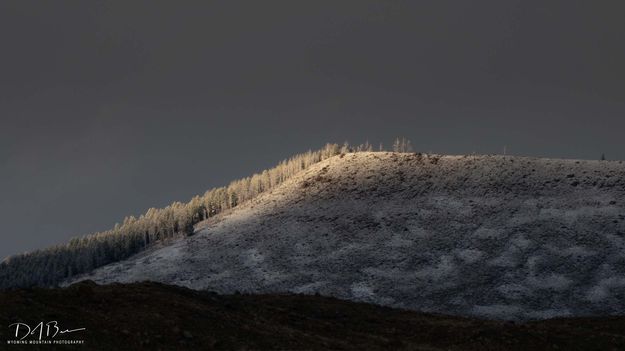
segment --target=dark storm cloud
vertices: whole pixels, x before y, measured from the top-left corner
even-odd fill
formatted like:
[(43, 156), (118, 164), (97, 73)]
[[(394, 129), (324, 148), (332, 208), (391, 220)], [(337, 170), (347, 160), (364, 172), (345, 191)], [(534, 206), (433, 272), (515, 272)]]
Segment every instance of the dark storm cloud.
[(3, 223), (0, 256), (62, 242), (69, 237), (107, 228), (125, 216), (189, 197), (272, 165), (293, 153), (320, 146), (327, 141), (390, 142), (397, 134), (409, 137), (418, 150), (445, 153), (500, 153), (505, 145), (513, 154), (597, 159), (603, 152), (611, 159), (625, 159), (625, 145), (622, 141), (625, 124), (625, 25), (622, 1), (360, 1), (248, 1), (155, 2), (7, 1), (0, 3), (0, 218)]

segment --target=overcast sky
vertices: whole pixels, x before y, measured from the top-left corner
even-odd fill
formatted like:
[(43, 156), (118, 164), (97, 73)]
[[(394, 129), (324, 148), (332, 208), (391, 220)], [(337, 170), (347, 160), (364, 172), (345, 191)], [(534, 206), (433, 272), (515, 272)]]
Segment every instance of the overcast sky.
[(417, 151), (458, 154), (475, 153), (501, 153), (505, 144), (509, 153), (520, 155), (596, 159), (604, 152), (609, 159), (625, 159), (625, 1), (612, 1), (364, 1), (132, 1), (15, 1), (0, 1), (0, 257), (63, 242), (73, 236), (110, 228), (124, 217), (190, 197), (271, 166), (290, 155), (331, 142), (390, 142), (399, 134), (411, 139)]

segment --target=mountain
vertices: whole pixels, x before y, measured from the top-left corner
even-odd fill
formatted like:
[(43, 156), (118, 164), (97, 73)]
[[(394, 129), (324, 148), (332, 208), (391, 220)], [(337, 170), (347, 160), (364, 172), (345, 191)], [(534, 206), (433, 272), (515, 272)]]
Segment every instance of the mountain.
[(621, 162), (547, 159), (501, 156), (449, 156), (383, 152), (344, 153), (316, 162), (278, 185), (241, 204), (197, 224), (193, 235), (160, 242), (129, 258), (66, 280), (65, 285), (88, 278), (98, 283), (152, 281), (226, 293), (294, 293), (315, 294), (420, 311), (513, 320), (543, 319), (562, 316), (611, 315), (625, 313), (625, 165)]
[[(519, 324), (506, 322), (480, 320), (407, 311), (313, 295), (274, 294), (268, 295), (224, 295), (153, 283), (114, 284), (101, 286), (88, 282), (82, 282), (63, 289), (22, 289), (10, 291), (0, 291), (0, 320), (18, 321), (33, 327), (44, 319), (44, 323), (54, 318), (60, 328), (85, 329), (72, 333), (60, 335), (53, 339), (85, 341), (76, 349), (97, 350), (171, 350), (470, 350), (620, 350), (625, 349), (625, 317), (617, 317), (560, 319)], [(0, 328), (0, 340), (14, 340), (13, 329)], [(28, 345), (28, 349), (41, 350), (57, 349), (50, 345)], [(37, 334), (27, 340), (37, 339)], [(24, 328), (20, 332), (20, 337), (25, 333)]]

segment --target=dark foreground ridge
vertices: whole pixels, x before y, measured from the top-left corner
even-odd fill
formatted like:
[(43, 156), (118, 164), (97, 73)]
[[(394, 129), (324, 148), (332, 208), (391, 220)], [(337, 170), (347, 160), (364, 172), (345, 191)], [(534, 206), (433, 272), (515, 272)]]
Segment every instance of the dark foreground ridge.
[[(144, 283), (99, 285), (89, 281), (59, 289), (25, 289), (0, 292), (0, 314), (4, 323), (0, 335), (4, 345), (15, 330), (6, 328), (10, 323), (21, 322), (34, 326), (40, 321), (57, 320), (62, 329), (87, 328), (80, 332), (64, 334), (63, 339), (83, 339), (85, 344), (63, 347), (78, 350), (112, 350), (117, 349), (140, 350), (233, 350), (264, 349), (314, 350), (325, 349), (348, 350), (374, 350), (378, 349), (411, 350), (625, 350), (625, 317), (583, 318), (554, 319), (520, 324), (420, 313), (319, 296), (303, 295), (222, 295), (155, 283)], [(27, 346), (29, 350), (50, 350), (58, 347), (47, 345)], [(20, 345), (8, 345), (7, 349), (21, 349)]]

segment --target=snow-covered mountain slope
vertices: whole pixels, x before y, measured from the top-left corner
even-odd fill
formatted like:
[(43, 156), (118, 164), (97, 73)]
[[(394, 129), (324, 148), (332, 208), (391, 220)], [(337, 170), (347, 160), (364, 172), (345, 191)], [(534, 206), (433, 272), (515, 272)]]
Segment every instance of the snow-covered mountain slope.
[(508, 319), (528, 319), (570, 315), (625, 314), (625, 165), (621, 162), (562, 160), (496, 156), (444, 156), (375, 152), (337, 156), (317, 164), (270, 192), (199, 225), (195, 235), (141, 253), (127, 260), (108, 265), (72, 281), (90, 279), (100, 283), (150, 280), (225, 293), (241, 292), (283, 292), (314, 293), (417, 310)]

